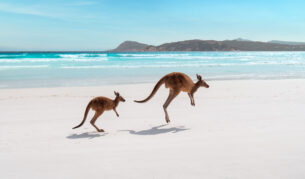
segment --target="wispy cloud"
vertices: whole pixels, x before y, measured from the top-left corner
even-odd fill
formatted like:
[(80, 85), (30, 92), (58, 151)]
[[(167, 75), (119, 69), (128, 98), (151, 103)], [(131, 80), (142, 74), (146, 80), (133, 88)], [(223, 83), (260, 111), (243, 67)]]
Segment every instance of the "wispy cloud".
[(0, 3), (0, 11), (5, 12), (19, 14), (29, 15), (40, 16), (49, 17), (53, 17), (53, 15), (42, 11), (43, 10), (38, 10), (38, 7), (32, 6), (22, 6), (22, 7), (15, 4), (14, 5), (10, 4)]
[(93, 1), (79, 1), (77, 2), (73, 2), (69, 4), (51, 4), (53, 5), (47, 4), (30, 4), (32, 5), (18, 4), (0, 3), (0, 12), (3, 12), (17, 14), (29, 15), (43, 17), (59, 19), (64, 20), (72, 20), (91, 19), (95, 17), (89, 14), (85, 14), (83, 15), (78, 11), (80, 6), (87, 6), (97, 4)]

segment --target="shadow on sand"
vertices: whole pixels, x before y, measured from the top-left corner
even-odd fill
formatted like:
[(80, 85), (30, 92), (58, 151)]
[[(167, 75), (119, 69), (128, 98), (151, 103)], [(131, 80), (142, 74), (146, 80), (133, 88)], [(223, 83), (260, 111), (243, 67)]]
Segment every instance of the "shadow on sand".
[(84, 132), (86, 133), (76, 134), (72, 134), (66, 137), (66, 138), (71, 139), (80, 139), (85, 138), (92, 139), (98, 137), (106, 136), (108, 133), (92, 133)]
[(120, 130), (122, 131), (126, 131), (130, 133), (130, 134), (139, 135), (155, 135), (167, 133), (175, 133), (187, 130), (190, 130), (188, 129), (183, 126), (167, 128), (161, 128), (168, 125), (166, 123), (165, 125), (161, 125), (159, 126), (153, 127), (150, 129), (138, 131), (130, 130)]

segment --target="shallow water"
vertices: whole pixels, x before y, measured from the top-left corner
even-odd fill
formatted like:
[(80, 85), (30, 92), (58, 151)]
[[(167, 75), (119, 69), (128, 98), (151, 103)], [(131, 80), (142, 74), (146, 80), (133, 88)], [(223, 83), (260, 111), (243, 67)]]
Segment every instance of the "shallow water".
[(46, 87), (63, 86), (85, 86), (115, 84), (155, 82), (161, 77), (169, 72), (178, 71), (186, 73), (194, 79), (196, 73), (201, 74), (205, 80), (258, 79), (278, 79), (305, 78), (305, 52), (162, 52), (160, 53), (0, 53), (0, 88)]

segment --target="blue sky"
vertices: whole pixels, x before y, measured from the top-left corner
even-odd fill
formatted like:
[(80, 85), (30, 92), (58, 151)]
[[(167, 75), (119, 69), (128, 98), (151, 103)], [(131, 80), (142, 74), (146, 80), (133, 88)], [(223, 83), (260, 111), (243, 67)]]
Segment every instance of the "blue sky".
[(253, 1), (243, 0), (174, 0), (153, 0), (149, 1), (141, 0), (52, 0), (0, 0), (0, 50), (104, 50), (113, 48), (123, 41), (128, 40), (133, 40), (149, 44), (157, 45), (166, 42), (193, 39), (212, 39), (217, 40), (234, 39), (240, 37), (253, 40), (264, 41), (272, 40), (305, 41), (305, 1), (291, 0), (264, 1), (260, 0)]

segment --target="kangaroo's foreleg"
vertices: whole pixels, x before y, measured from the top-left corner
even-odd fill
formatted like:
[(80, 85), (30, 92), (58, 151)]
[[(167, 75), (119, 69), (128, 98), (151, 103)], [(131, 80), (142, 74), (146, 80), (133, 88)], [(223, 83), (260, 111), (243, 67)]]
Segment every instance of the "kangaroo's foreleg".
[(116, 112), (116, 108), (113, 108), (113, 109), (116, 114), (118, 118), (119, 116), (119, 115), (117, 111)]
[(188, 93), (189, 99), (190, 97), (191, 105), (194, 106), (195, 106), (194, 98), (192, 94), (190, 93)]
[(96, 111), (95, 114), (90, 122), (91, 124), (91, 126), (92, 124), (94, 128), (95, 127), (98, 132), (104, 132), (104, 130), (103, 129), (99, 129), (95, 124), (95, 123), (97, 119), (104, 111), (105, 110), (101, 111)]
[(179, 93), (179, 91), (170, 90), (169, 96), (168, 97), (166, 101), (163, 106), (163, 110), (164, 108), (166, 122), (168, 123), (170, 122), (168, 114), (167, 109), (168, 106), (171, 102)]

